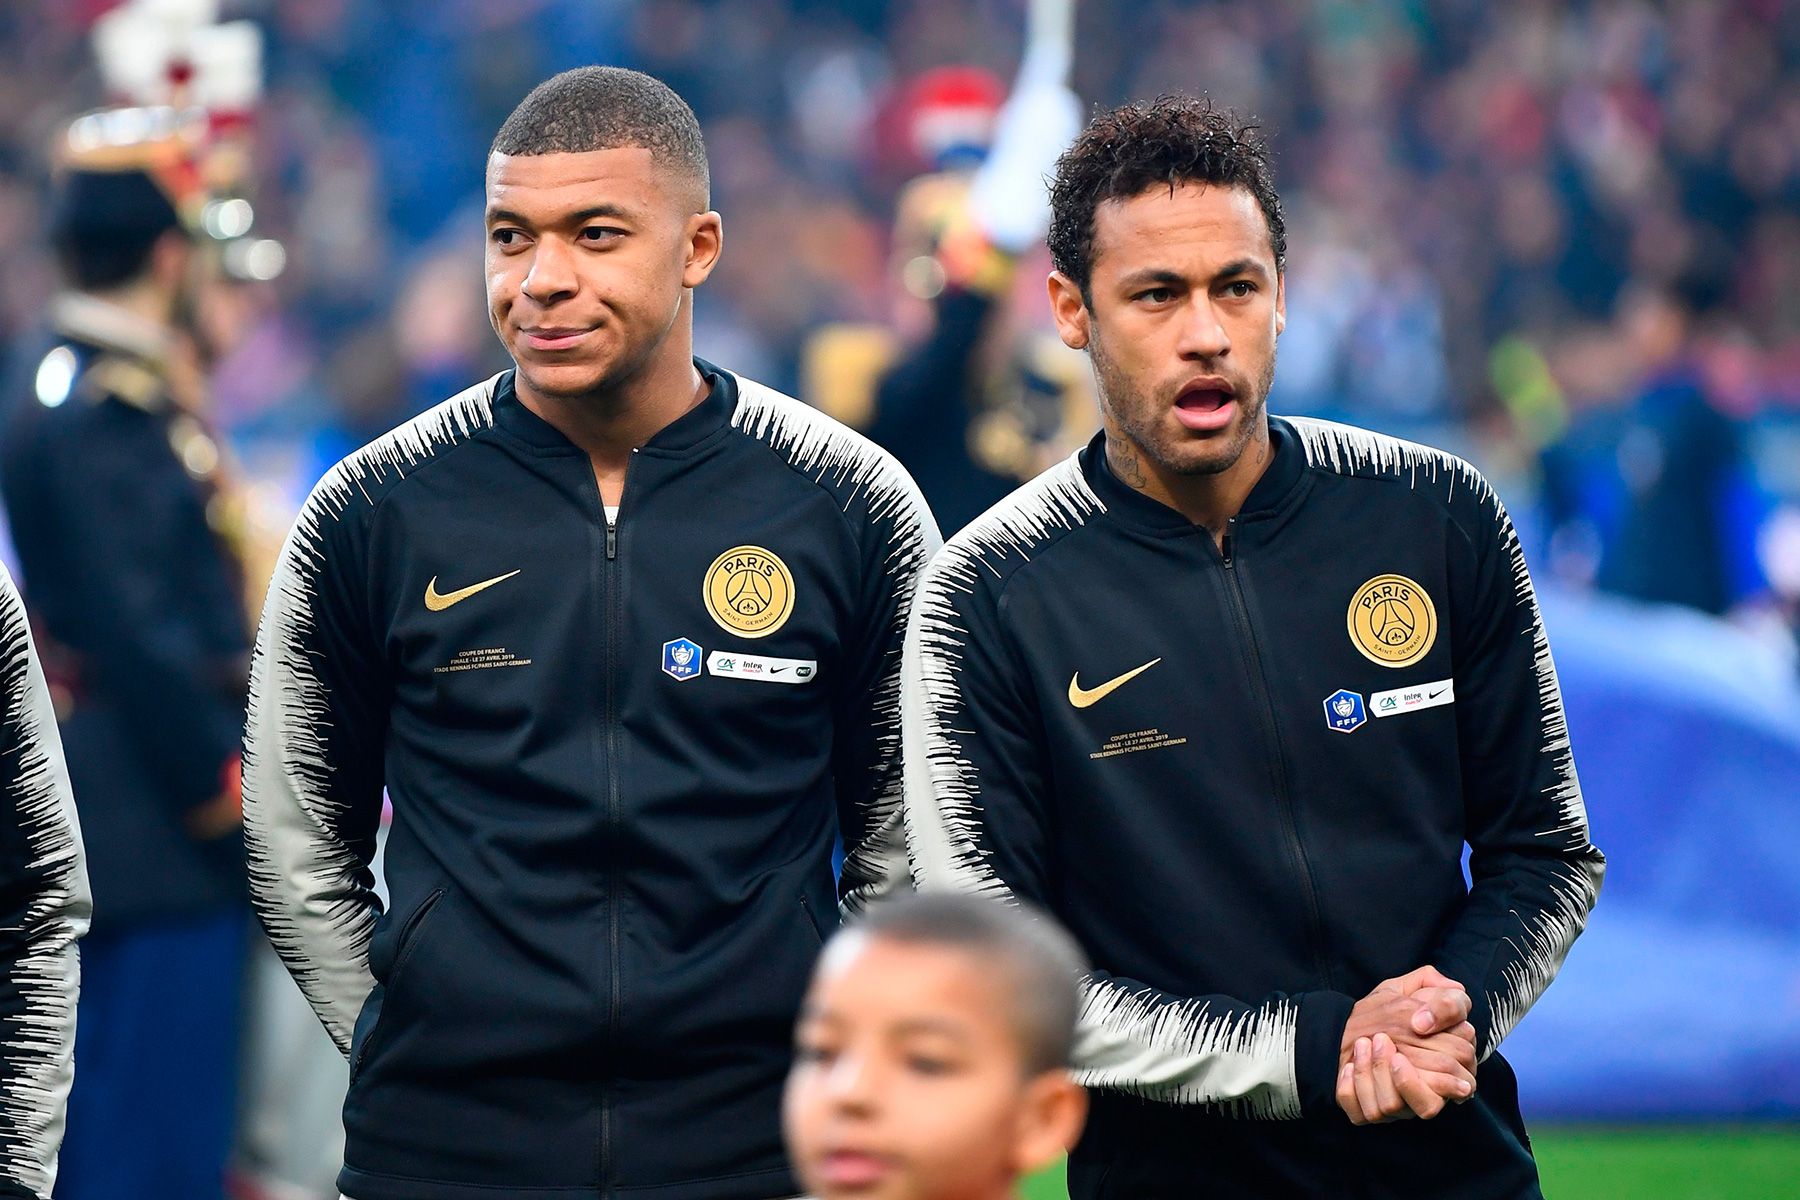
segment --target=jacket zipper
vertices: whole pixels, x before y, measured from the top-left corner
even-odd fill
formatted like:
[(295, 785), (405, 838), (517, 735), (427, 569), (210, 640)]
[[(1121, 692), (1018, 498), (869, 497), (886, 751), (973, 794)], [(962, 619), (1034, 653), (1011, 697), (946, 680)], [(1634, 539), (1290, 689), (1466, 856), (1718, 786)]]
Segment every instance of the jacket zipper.
[(1291, 864), (1298, 878), (1307, 915), (1313, 960), (1323, 988), (1336, 991), (1335, 978), (1324, 951), (1324, 924), (1313, 874), (1299, 833), (1297, 817), (1288, 780), (1285, 752), (1279, 733), (1271, 694), (1243, 586), (1243, 572), (1234, 555), (1237, 518), (1230, 519), (1220, 545), (1220, 555), (1230, 587), (1238, 629), (1249, 655), (1253, 686), (1257, 693), (1258, 715), (1273, 758), (1275, 791)]
[[(605, 555), (601, 570), (604, 638), (603, 668), (607, 782), (607, 825), (615, 833), (621, 822), (620, 797), (617, 679), (623, 600), (618, 561), (618, 526), (622, 521), (633, 478), (628, 459), (617, 518), (609, 518), (596, 479), (593, 492), (605, 531)], [(609, 988), (607, 1031), (609, 1050), (616, 1042), (621, 1009), (619, 891), (617, 860), (609, 855), (607, 869)], [(612, 1095), (604, 1074), (601, 1086), (601, 1116), (599, 1177), (601, 1196), (613, 1196)]]

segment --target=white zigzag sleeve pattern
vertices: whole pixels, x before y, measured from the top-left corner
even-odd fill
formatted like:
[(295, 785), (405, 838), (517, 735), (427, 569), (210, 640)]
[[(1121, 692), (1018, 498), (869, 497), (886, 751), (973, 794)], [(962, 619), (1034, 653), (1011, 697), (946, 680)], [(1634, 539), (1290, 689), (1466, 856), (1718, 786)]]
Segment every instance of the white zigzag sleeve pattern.
[[(1343, 474), (1384, 476), (1435, 492), (1453, 512), (1472, 512), (1465, 531), (1495, 565), (1490, 587), (1475, 602), (1491, 607), (1495, 649), (1470, 671), (1499, 679), (1489, 686), (1511, 687), (1519, 708), (1535, 714), (1535, 727), (1516, 729), (1491, 796), (1478, 794), (1496, 772), (1486, 770), (1464, 784), (1471, 792), (1471, 868), (1476, 881), (1464, 919), (1446, 944), (1444, 968), (1476, 994), (1481, 1056), (1490, 1055), (1554, 979), (1597, 899), (1606, 860), (1592, 844), (1554, 664), (1518, 534), (1492, 486), (1467, 462), (1441, 451), (1347, 426), (1310, 419), (1293, 419), (1311, 464)], [(1459, 703), (1470, 693), (1458, 664)], [(1467, 964), (1465, 979), (1450, 962)]]
[(971, 639), (970, 621), (978, 604), (992, 600), (981, 592), (984, 579), (1000, 579), (999, 567), (1012, 558), (1026, 562), (1040, 545), (1078, 526), (1103, 507), (1081, 476), (1078, 462), (1073, 457), (1050, 469), (954, 536), (930, 564), (915, 601), (905, 649), (903, 688), (906, 778), (906, 834), (915, 883), (922, 890), (940, 888), (1005, 900), (1013, 899), (1012, 889), (992, 869), (982, 845), (981, 798), (984, 781), (977, 761), (975, 736), (960, 719), (968, 714), (962, 686)]
[(901, 651), (918, 579), (941, 544), (940, 532), (914, 480), (887, 451), (823, 413), (753, 381), (737, 377), (740, 399), (732, 423), (831, 493), (863, 545), (866, 603), (863, 662), (852, 664), (856, 681), (840, 726), (839, 787), (852, 811), (842, 817), (845, 830), (861, 830), (860, 838), (846, 835), (842, 913), (848, 919), (874, 900), (908, 887), (908, 868), (902, 822)]
[(1546, 842), (1570, 844), (1578, 849), (1566, 859), (1554, 859), (1556, 869), (1549, 881), (1550, 899), (1534, 913), (1519, 912), (1526, 927), (1511, 944), (1517, 955), (1502, 967), (1500, 978), (1486, 990), (1491, 1019), (1481, 1047), (1484, 1057), (1497, 1047), (1555, 978), (1597, 900), (1604, 876), (1605, 860), (1591, 844), (1587, 816), (1576, 770), (1556, 671), (1516, 529), (1502, 507), (1499, 512), (1501, 547), (1509, 566), (1517, 606), (1529, 613), (1532, 668), (1540, 725), (1540, 754), (1551, 761), (1542, 790), (1557, 818), (1540, 832)]
[[(387, 487), (492, 420), (491, 402), (497, 376), (444, 402), (343, 460), (318, 484), (296, 521), (280, 558), (261, 620), (253, 660), (244, 754), (245, 833), (253, 901), (269, 937), (340, 1050), (348, 1054), (357, 1015), (373, 985), (367, 951), (380, 908), (367, 870), (383, 784), (378, 735), (357, 725), (385, 721), (385, 680), (374, 676), (378, 661), (358, 660), (339, 626), (356, 624), (360, 607), (336, 598), (342, 593), (360, 599), (368, 565), (360, 559), (356, 531)], [(344, 749), (359, 738), (376, 744), (357, 754)], [(352, 837), (351, 828), (367, 829), (367, 836)]]
[[(906, 826), (915, 879), (920, 890), (956, 890), (1011, 902), (1018, 898), (1044, 903), (1042, 882), (1003, 878), (994, 868), (995, 848), (987, 844), (984, 814), (997, 804), (1031, 807), (1041, 802), (1045, 785), (1033, 764), (999, 761), (994, 731), (1016, 705), (980, 699), (1001, 672), (987, 652), (1003, 636), (996, 612), (999, 587), (1005, 576), (1104, 509), (1072, 457), (1041, 475), (952, 539), (926, 572), (909, 627), (905, 658)], [(1096, 971), (1083, 980), (1075, 1054), (1080, 1082), (1166, 1102), (1202, 1104), (1229, 1115), (1263, 1119), (1298, 1119), (1302, 1107), (1293, 1063), (1300, 1005), (1282, 998), (1251, 1006), (1223, 997), (1183, 998)]]
[(4, 710), (0, 714), (0, 784), (6, 795), (3, 822), (13, 857), (0, 872), (5, 910), (0, 916), (0, 1013), (0, 1117), (0, 1181), (48, 1198), (54, 1185), (72, 1076), (79, 970), (76, 942), (87, 931), (92, 905), (76, 812), (48, 688), (31, 640), (26, 613), (9, 574), (0, 566), (0, 665)]
[(1294, 1062), (1300, 1006), (1281, 1000), (1246, 1010), (1214, 1013), (1208, 1001), (1173, 999), (1147, 988), (1130, 988), (1110, 979), (1084, 980), (1076, 1047), (1077, 1079), (1083, 1086), (1106, 1088), (1164, 1102), (1204, 1105), (1222, 1115), (1255, 1120), (1297, 1120), (1303, 1113)]

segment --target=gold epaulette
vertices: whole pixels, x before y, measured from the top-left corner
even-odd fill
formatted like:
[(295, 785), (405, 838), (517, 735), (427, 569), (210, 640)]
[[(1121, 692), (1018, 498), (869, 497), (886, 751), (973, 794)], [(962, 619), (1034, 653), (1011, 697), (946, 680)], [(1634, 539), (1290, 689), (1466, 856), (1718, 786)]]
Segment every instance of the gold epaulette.
[(831, 417), (855, 428), (867, 430), (875, 415), (875, 395), (880, 379), (896, 358), (899, 348), (895, 334), (884, 326), (868, 324), (835, 324), (822, 327), (807, 340), (802, 352), (801, 375), (802, 398)]
[(110, 396), (132, 406), (148, 412), (166, 412), (171, 402), (167, 382), (162, 374), (140, 359), (118, 354), (103, 354), (94, 360), (82, 373), (77, 385), (77, 393), (88, 402), (97, 403)]

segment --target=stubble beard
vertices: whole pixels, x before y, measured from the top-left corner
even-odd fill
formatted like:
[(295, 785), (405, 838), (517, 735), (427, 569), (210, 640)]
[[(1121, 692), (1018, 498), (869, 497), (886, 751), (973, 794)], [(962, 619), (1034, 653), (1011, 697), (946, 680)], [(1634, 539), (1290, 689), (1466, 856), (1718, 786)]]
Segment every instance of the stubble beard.
[[(1222, 473), (1238, 463), (1264, 419), (1266, 399), (1274, 380), (1275, 358), (1272, 353), (1251, 396), (1234, 396), (1242, 411), (1233, 428), (1224, 433), (1225, 445), (1196, 455), (1179, 453), (1158, 428), (1164, 414), (1159, 400), (1140, 391), (1109, 357), (1098, 337), (1093, 339), (1088, 346), (1102, 409), (1118, 439), (1129, 444), (1118, 448), (1126, 459), (1145, 458), (1165, 473), (1187, 476), (1204, 476)], [(1115, 462), (1126, 482), (1139, 489), (1145, 484), (1141, 462)]]

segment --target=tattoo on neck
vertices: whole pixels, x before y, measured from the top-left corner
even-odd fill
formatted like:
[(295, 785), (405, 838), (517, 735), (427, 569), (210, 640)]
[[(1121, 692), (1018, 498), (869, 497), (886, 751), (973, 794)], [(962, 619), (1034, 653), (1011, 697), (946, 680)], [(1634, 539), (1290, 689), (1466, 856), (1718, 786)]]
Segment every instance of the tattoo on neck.
[(1141, 490), (1145, 488), (1148, 482), (1141, 463), (1134, 448), (1123, 439), (1108, 439), (1108, 462), (1121, 480), (1135, 489)]

